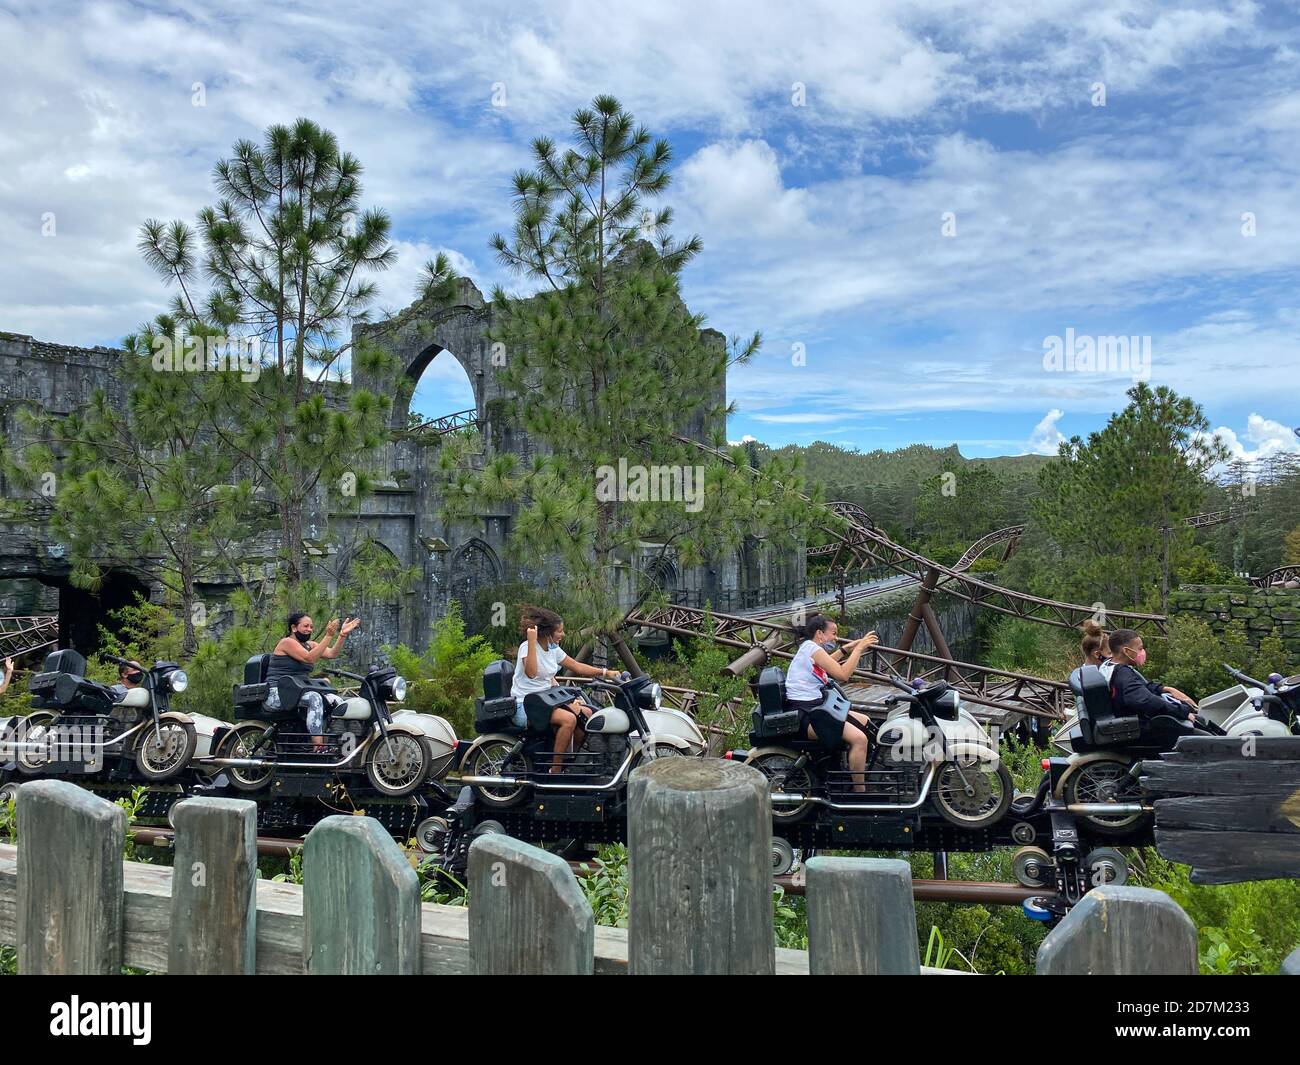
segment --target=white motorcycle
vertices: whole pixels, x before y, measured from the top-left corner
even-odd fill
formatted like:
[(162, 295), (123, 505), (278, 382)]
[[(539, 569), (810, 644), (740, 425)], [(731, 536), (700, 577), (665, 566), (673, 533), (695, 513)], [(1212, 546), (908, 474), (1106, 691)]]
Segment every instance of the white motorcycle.
[[(1010, 806), (1015, 790), (1009, 770), (1001, 762), (997, 746), (974, 716), (962, 707), (959, 693), (943, 681), (933, 683), (892, 681), (901, 693), (885, 698), (886, 705), (893, 707), (882, 724), (867, 724), (874, 751), (863, 774), (848, 769), (844, 746), (832, 751), (799, 731), (799, 714), (785, 705), (783, 670), (770, 666), (759, 675), (759, 706), (753, 713), (752, 745), (745, 761), (765, 774), (771, 786), (774, 822), (799, 821), (815, 808), (875, 815), (890, 811), (918, 811), (929, 801), (934, 811), (949, 823), (967, 829), (986, 828), (1002, 818)], [(837, 684), (830, 682), (825, 708), (833, 712), (847, 710), (847, 698)]]
[[(554, 754), (552, 729), (533, 729), (512, 724), (517, 705), (510, 691), (514, 665), (504, 660), (490, 665), (484, 672), (484, 698), (476, 702), (476, 726), (480, 734), (463, 756), (460, 769), (462, 782), (471, 786), (485, 805), (503, 808), (517, 805), (530, 792), (562, 792), (591, 795), (622, 790), (633, 767), (657, 757), (702, 754), (707, 746), (703, 735), (689, 715), (662, 706), (662, 688), (649, 677), (622, 674), (617, 683), (591, 681), (584, 689), (607, 692), (614, 697), (610, 706), (597, 707), (584, 724), (585, 738), (581, 751)], [(530, 720), (549, 720), (551, 710), (584, 698), (577, 687), (559, 686), (525, 697), (525, 710), (533, 709)]]

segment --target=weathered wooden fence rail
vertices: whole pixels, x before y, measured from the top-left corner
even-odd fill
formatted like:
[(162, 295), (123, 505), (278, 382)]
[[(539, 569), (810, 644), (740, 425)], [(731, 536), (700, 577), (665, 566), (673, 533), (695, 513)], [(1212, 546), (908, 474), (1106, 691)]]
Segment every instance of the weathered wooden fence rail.
[(1162, 857), (1191, 866), (1192, 883), (1219, 884), (1262, 879), (1300, 877), (1300, 737), (1199, 737), (1181, 737), (1173, 752), (1143, 763), (1141, 783), (1146, 795), (1154, 801), (1156, 846)]
[[(336, 815), (314, 827), (303, 848), (304, 887), (257, 879), (253, 803), (243, 800), (192, 798), (178, 807), (173, 868), (121, 861), (126, 816), (121, 809), (65, 781), (37, 781), (22, 786), (17, 801), (19, 846), (0, 846), (0, 943), (17, 945), (19, 973), (114, 974), (126, 966), (168, 973), (408, 973), (441, 974), (542, 973), (899, 974), (937, 971), (919, 967), (910, 875), (906, 862), (818, 856), (807, 868), (808, 953), (774, 948), (769, 858), (770, 804), (763, 780), (752, 768), (712, 759), (664, 759), (634, 773), (629, 794), (630, 929), (600, 928), (566, 863), (554, 855), (503, 836), (481, 836), (470, 849), (470, 909), (421, 903), (417, 874), (393, 840), (371, 819)], [(1143, 888), (1098, 888), (1048, 935), (1038, 954), (1040, 974), (1164, 974), (1197, 972), (1197, 935), (1189, 919), (1169, 897)], [(1300, 951), (1287, 964), (1300, 970)]]

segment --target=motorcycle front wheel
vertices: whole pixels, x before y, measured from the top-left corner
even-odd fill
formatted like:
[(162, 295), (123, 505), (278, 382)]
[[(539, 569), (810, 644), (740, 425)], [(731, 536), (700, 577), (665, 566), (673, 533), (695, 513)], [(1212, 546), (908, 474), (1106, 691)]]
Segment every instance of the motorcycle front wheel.
[[(1141, 803), (1142, 797), (1141, 785), (1129, 775), (1131, 762), (1123, 758), (1106, 756), (1079, 765), (1066, 777), (1062, 790), (1062, 796), (1067, 805), (1108, 803), (1125, 804)], [(1093, 814), (1082, 815), (1082, 819), (1094, 835), (1109, 838), (1122, 838), (1145, 828), (1151, 815), (1146, 813)]]
[(273, 745), (267, 744), (261, 749), (270, 727), (253, 724), (235, 726), (221, 738), (214, 753), (215, 757), (225, 759), (269, 758), (269, 764), (260, 767), (238, 766), (221, 767), (231, 784), (236, 790), (248, 792), (260, 791), (268, 785), (272, 778), (275, 770)]
[[(49, 730), (55, 719), (55, 714), (44, 711), (34, 711), (18, 721), (15, 732), (16, 760), (19, 771), (25, 774), (35, 774), (43, 769), (47, 760), (45, 751), (41, 748), (49, 744)], [(30, 749), (22, 746), (29, 743), (35, 745)]]
[(981, 829), (993, 825), (1007, 813), (1014, 795), (1014, 783), (1008, 768), (1001, 762), (995, 767), (983, 762), (973, 761), (964, 765), (953, 762), (944, 762), (938, 769), (934, 783), (933, 800), (937, 812), (949, 823), (965, 829)]
[(389, 797), (403, 797), (417, 791), (426, 780), (432, 761), (431, 752), (421, 737), (408, 733), (391, 731), (385, 736), (376, 736), (371, 742), (370, 749), (367, 753), (366, 768), (368, 780), (376, 790)]
[[(808, 795), (813, 790), (813, 780), (807, 765), (796, 767), (797, 757), (784, 751), (771, 750), (759, 753), (746, 761), (768, 779), (770, 792), (773, 797), (784, 794)], [(809, 802), (793, 805), (772, 803), (772, 819), (777, 822), (787, 823), (801, 820), (812, 808), (813, 804)]]
[(149, 781), (159, 782), (170, 779), (186, 768), (197, 747), (197, 735), (194, 725), (189, 722), (166, 719), (159, 722), (157, 733), (151, 724), (145, 726), (136, 745), (135, 762), (138, 772)]

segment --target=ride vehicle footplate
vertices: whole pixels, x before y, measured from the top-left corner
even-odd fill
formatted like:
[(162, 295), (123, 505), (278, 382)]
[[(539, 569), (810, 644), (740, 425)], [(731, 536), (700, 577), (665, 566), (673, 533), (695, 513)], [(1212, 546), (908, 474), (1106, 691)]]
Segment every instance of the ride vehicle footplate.
[(607, 815), (607, 801), (606, 797), (584, 796), (563, 796), (558, 795), (538, 798), (530, 805), (534, 817), (540, 820), (567, 820), (589, 822), (603, 822)]
[(846, 816), (835, 815), (827, 819), (826, 826), (833, 841), (879, 845), (895, 843), (908, 848), (917, 836), (920, 821), (912, 820), (900, 821), (896, 817), (866, 816), (862, 815)]

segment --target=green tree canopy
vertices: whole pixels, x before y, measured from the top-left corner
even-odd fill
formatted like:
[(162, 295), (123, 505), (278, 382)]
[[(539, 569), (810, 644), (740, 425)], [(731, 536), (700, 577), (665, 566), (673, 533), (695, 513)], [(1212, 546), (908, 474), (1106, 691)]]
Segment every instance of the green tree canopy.
[(1212, 467), (1226, 457), (1226, 448), (1209, 433), (1209, 425), (1199, 405), (1163, 386), (1153, 389), (1143, 381), (1128, 391), (1128, 405), (1085, 441), (1076, 436), (1060, 446), (1059, 461), (1044, 468), (1039, 475), (1040, 494), (1033, 503), (1034, 513), (1059, 551), (1058, 592), (1077, 601), (1136, 606), (1156, 600), (1164, 607), (1173, 552), (1186, 547), (1192, 535), (1182, 521), (1199, 510), (1207, 490), (1206, 478)]

